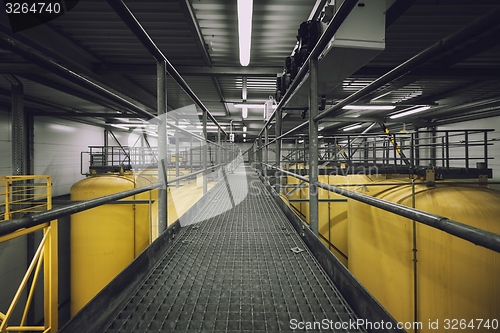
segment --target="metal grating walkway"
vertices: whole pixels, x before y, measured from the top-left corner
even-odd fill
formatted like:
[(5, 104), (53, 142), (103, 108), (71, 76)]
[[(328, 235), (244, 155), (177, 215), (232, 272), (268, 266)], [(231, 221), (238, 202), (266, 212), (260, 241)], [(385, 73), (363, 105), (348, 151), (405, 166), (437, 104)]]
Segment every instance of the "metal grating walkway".
[[(310, 253), (285, 216), (274, 202), (260, 181), (248, 167), (241, 166), (229, 176), (225, 185), (217, 188), (218, 193), (191, 225), (184, 227), (179, 236), (155, 269), (108, 327), (106, 332), (291, 332), (291, 319), (300, 322), (321, 322), (326, 319), (335, 322), (347, 322), (357, 320), (350, 308)], [(290, 249), (298, 248), (305, 250), (297, 253)], [(359, 332), (356, 330), (339, 330), (339, 332)], [(315, 332), (322, 331), (320, 326)]]

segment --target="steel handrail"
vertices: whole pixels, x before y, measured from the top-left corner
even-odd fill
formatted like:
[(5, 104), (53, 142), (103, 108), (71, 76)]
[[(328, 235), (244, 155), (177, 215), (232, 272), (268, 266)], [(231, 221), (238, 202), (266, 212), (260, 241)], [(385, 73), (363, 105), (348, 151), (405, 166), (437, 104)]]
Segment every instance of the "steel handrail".
[[(402, 205), (366, 195), (361, 193), (343, 189), (339, 187), (315, 181), (314, 185), (324, 189), (370, 205), (410, 219), (440, 230), (475, 244), (500, 253), (500, 235), (481, 229), (477, 228), (449, 219), (445, 217)], [(308, 183), (309, 179), (299, 175), (276, 167), (268, 164), (262, 163), (265, 166), (290, 175)]]

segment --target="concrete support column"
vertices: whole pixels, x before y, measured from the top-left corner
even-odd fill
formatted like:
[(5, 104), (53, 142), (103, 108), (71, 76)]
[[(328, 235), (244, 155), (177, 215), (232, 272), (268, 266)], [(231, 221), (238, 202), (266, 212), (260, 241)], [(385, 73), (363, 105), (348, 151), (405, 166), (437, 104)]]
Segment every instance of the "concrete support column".
[(157, 61), (157, 99), (158, 117), (159, 121), (158, 126), (158, 181), (165, 184), (158, 189), (158, 235), (162, 234), (168, 227), (167, 195), (167, 160), (166, 162), (167, 154), (167, 113), (166, 115), (167, 107), (166, 80), (166, 65), (165, 61)]
[(313, 232), (318, 236), (318, 221), (319, 217), (318, 196), (318, 188), (315, 183), (318, 181), (318, 146), (319, 148), (318, 139), (318, 123), (313, 120), (318, 114), (318, 104), (317, 100), (318, 92), (317, 84), (318, 80), (318, 60), (311, 58), (310, 61), (310, 71), (309, 112), (309, 178), (310, 182), (309, 191), (309, 216), (310, 226)]

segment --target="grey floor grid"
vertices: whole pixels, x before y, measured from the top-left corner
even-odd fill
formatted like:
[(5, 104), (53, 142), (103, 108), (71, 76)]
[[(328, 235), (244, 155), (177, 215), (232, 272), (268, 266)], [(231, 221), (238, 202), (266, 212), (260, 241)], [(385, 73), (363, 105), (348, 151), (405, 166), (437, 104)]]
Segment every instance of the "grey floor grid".
[[(355, 321), (356, 317), (337, 290), (325, 274), (286, 218), (249, 167), (240, 166), (233, 174), (229, 175), (225, 186), (220, 187), (214, 200), (207, 205), (194, 224), (184, 227), (176, 241), (153, 272), (108, 327), (107, 332), (291, 332), (297, 323), (296, 331), (360, 332), (356, 330), (331, 330), (335, 322)], [(323, 323), (310, 330), (298, 329), (299, 322)], [(303, 250), (294, 252), (294, 247)], [(330, 324), (326, 329), (325, 320)], [(208, 220), (203, 216), (211, 216)]]

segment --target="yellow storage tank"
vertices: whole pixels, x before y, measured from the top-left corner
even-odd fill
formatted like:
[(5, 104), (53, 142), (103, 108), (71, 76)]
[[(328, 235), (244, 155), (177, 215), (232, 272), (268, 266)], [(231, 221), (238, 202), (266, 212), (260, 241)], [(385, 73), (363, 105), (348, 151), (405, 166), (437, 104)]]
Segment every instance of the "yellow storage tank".
[[(71, 316), (75, 314), (142, 251), (150, 244), (150, 217), (148, 204), (108, 204), (75, 214), (71, 216), (70, 246), (71, 270)], [(70, 189), (71, 200), (86, 200), (135, 188), (146, 186), (155, 181), (140, 176), (111, 174), (105, 174), (88, 177), (74, 184)], [(157, 200), (157, 191), (148, 191), (123, 200)]]
[[(319, 208), (319, 215), (318, 226), (319, 232), (324, 238), (320, 237), (323, 242), (342, 263), (347, 266), (348, 259), (345, 258), (349, 256), (348, 251), (348, 209), (347, 202), (320, 202), (318, 206)], [(353, 184), (353, 186), (342, 186), (343, 189), (352, 190), (358, 187), (360, 191), (364, 191), (364, 187), (357, 185), (362, 184), (369, 184), (381, 177), (377, 175), (352, 174), (350, 175), (322, 175), (318, 176), (318, 181), (326, 184), (335, 185), (346, 185)], [(319, 199), (348, 199), (342, 195), (321, 189), (319, 189)], [(333, 246), (325, 242), (325, 237)], [(309, 209), (307, 202), (307, 213)]]
[[(320, 239), (345, 266), (347, 266), (348, 248), (347, 226), (348, 222), (347, 202), (320, 202), (318, 206), (319, 212), (318, 230), (320, 235)], [(344, 185), (353, 184), (353, 186), (342, 186), (346, 189), (351, 190), (355, 188), (364, 188), (356, 185), (372, 183), (375, 180), (381, 179), (382, 176), (378, 175), (350, 174), (352, 175), (318, 175), (318, 181), (326, 184), (337, 185)], [(288, 204), (296, 209), (293, 210), (305, 221), (309, 223), (309, 202), (291, 202), (287, 201)], [(309, 199), (309, 188), (307, 186), (296, 190), (288, 196), (288, 199)], [(348, 199), (340, 195), (320, 188), (318, 194), (319, 199)], [(300, 180), (292, 176), (287, 176), (287, 184), (301, 184)]]
[[(477, 332), (492, 332), (491, 328), (479, 327), (477, 319), (483, 319), (483, 324), (497, 318), (500, 311), (500, 254), (463, 240), (431, 227), (418, 223), (414, 234), (413, 221), (350, 199), (348, 205), (349, 224), (348, 231), (349, 270), (399, 322), (422, 322), (422, 327), (418, 332), (429, 332), (444, 331), (446, 327), (459, 327), (465, 323), (475, 325), (474, 329), (467, 325), (466, 330)], [(500, 234), (500, 192), (480, 186), (453, 185), (442, 183), (430, 188), (423, 184), (415, 185), (415, 208), (446, 217), (481, 229)], [(394, 183), (397, 179), (380, 182), (380, 187), (369, 187), (369, 194), (378, 198), (412, 207), (412, 184), (400, 186), (383, 186), (384, 183)], [(417, 268), (415, 273), (413, 258), (413, 245), (414, 235), (416, 242)], [(416, 274), (417, 297), (414, 299), (414, 274)], [(415, 302), (418, 315), (414, 318)], [(415, 332), (410, 328), (407, 332)]]

